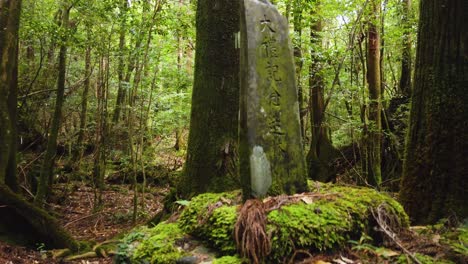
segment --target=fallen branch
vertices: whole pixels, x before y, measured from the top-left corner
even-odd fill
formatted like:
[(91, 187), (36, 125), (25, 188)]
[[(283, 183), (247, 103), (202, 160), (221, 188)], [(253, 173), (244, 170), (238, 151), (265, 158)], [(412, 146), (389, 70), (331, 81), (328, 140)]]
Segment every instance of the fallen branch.
[(101, 213), (103, 212), (97, 212), (95, 213), (81, 217), (77, 219), (73, 220), (70, 222), (69, 222), (63, 226), (65, 227), (69, 226), (71, 224), (81, 220), (86, 219), (90, 217), (92, 217)]
[(379, 226), (381, 231), (389, 237), (398, 247), (416, 263), (418, 264), (422, 264), (415, 256), (415, 255), (403, 246), (398, 239), (396, 233), (394, 233), (391, 229), (391, 227), (387, 224), (386, 215), (387, 211), (385, 209), (385, 205), (387, 204), (382, 204), (377, 207), (377, 209), (371, 209), (371, 212), (374, 218)]

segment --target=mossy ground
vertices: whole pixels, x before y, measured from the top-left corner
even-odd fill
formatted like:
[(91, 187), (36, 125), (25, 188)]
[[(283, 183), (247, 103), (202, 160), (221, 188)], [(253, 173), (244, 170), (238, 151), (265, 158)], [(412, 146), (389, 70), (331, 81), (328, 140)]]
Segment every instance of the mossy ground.
[[(271, 251), (266, 260), (267, 263), (279, 263), (290, 259), (293, 254), (298, 251), (306, 251), (312, 254), (323, 252), (327, 254), (346, 247), (350, 247), (349, 241), (357, 241), (362, 237), (371, 237), (376, 235), (375, 228), (376, 224), (371, 212), (380, 205), (385, 204), (387, 214), (395, 216), (396, 221), (394, 225), (400, 228), (407, 228), (410, 222), (401, 205), (389, 196), (368, 188), (339, 186), (330, 184), (323, 184), (311, 183), (310, 186), (315, 192), (300, 195), (290, 196), (269, 197), (263, 202), (282, 206), (272, 206), (273, 210), (268, 210), (266, 230), (271, 239)], [(214, 249), (217, 255), (212, 257), (213, 263), (242, 263), (242, 259), (237, 256), (236, 244), (233, 235), (239, 209), (241, 205), (241, 193), (236, 191), (217, 194), (208, 193), (197, 196), (187, 203), (178, 220), (173, 223), (164, 222), (152, 228), (139, 228), (125, 238), (123, 243), (128, 249), (124, 255), (129, 256), (133, 264), (145, 261), (152, 263), (173, 263), (182, 256), (193, 255), (190, 250), (184, 249), (179, 241), (187, 238), (186, 234), (190, 235), (190, 239), (202, 241)]]

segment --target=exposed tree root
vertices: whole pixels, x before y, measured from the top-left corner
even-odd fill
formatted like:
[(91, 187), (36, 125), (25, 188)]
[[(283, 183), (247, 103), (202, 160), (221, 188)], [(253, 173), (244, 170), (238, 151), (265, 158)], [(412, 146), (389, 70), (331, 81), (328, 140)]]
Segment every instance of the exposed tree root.
[(267, 222), (266, 211), (263, 202), (255, 199), (251, 199), (246, 201), (240, 211), (235, 226), (235, 238), (237, 247), (243, 257), (249, 258), (253, 264), (258, 264), (271, 252), (271, 243), (269, 235), (266, 232), (266, 220)]
[(28, 236), (33, 240), (27, 242), (43, 243), (50, 248), (67, 248), (73, 251), (77, 251), (80, 245), (66, 230), (60, 227), (57, 221), (46, 212), (23, 199), (22, 197), (12, 192), (5, 184), (0, 184), (0, 203), (3, 207), (1, 212), (0, 225), (5, 225), (10, 230), (16, 232), (11, 234), (13, 237), (22, 235), (22, 233), (28, 233)]

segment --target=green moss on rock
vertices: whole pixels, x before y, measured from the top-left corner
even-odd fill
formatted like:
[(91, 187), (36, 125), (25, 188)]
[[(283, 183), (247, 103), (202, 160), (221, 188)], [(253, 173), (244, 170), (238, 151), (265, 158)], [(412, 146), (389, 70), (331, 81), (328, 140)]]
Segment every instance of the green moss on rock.
[(232, 191), (234, 192), (220, 193), (206, 193), (193, 198), (188, 206), (183, 212), (179, 220), (180, 227), (186, 232), (193, 235), (208, 241), (223, 253), (235, 253), (236, 247), (232, 236), (237, 217), (235, 204), (241, 199), (239, 191)]
[[(278, 262), (291, 255), (296, 248), (311, 251), (320, 251), (334, 249), (344, 245), (349, 239), (356, 239), (365, 234), (369, 235), (374, 223), (371, 211), (382, 204), (386, 204), (387, 213), (393, 214), (398, 221), (400, 226), (407, 228), (409, 221), (401, 205), (389, 196), (368, 188), (349, 187), (326, 184), (310, 183), (311, 188), (317, 190), (308, 196), (284, 197), (275, 198), (280, 200), (284, 198), (287, 202), (278, 209), (270, 211), (267, 216), (267, 231), (271, 236), (271, 254), (267, 257), (267, 262)], [(144, 230), (145, 235), (142, 243), (136, 246), (132, 258), (136, 260), (149, 260), (153, 263), (170, 263), (187, 254), (175, 245), (178, 240), (184, 237), (184, 232), (211, 245), (219, 252), (220, 256), (232, 255), (236, 253), (236, 247), (233, 235), (241, 199), (241, 195), (239, 191), (223, 193), (206, 193), (193, 198), (182, 213), (177, 223), (168, 224), (164, 222), (151, 229)], [(224, 257), (217, 260), (213, 263), (242, 263), (242, 260), (235, 257)]]

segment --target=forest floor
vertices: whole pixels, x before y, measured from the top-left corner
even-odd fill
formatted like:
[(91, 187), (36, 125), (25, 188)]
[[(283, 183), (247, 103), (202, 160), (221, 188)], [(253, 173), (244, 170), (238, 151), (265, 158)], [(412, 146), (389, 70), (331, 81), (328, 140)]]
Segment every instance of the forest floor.
[[(139, 190), (139, 205), (137, 223), (132, 223), (133, 209), (133, 191), (130, 184), (122, 178), (125, 173), (116, 169), (110, 173), (118, 176), (108, 178), (102, 199), (103, 203), (100, 210), (93, 210), (94, 198), (94, 190), (92, 186), (84, 181), (78, 180), (55, 184), (47, 209), (58, 219), (60, 225), (71, 233), (77, 240), (92, 241), (98, 243), (114, 239), (120, 234), (124, 234), (135, 226), (146, 223), (162, 209), (162, 200), (169, 192), (169, 182), (160, 179), (169, 177), (170, 173), (180, 169), (183, 163), (181, 156), (169, 152), (166, 156), (160, 155), (159, 166), (152, 166), (154, 179), (149, 179), (149, 184), (142, 199), (141, 190)], [(446, 243), (442, 243), (444, 239), (441, 230), (449, 228), (443, 225), (438, 227), (415, 227), (402, 233), (397, 234), (396, 239), (400, 245), (395, 244), (394, 239), (387, 238), (384, 242), (377, 245), (366, 240), (356, 241), (340, 251), (329, 252), (313, 255), (307, 252), (298, 252), (298, 257), (303, 259), (299, 262), (295, 261), (290, 263), (319, 264), (396, 263), (412, 263), (411, 258), (412, 253), (424, 254), (435, 259), (444, 258), (452, 252)], [(44, 250), (44, 245), (37, 245), (33, 249), (9, 245), (0, 241), (0, 264), (41, 264), (52, 263), (97, 264), (108, 264), (113, 263), (112, 257), (102, 258), (88, 258), (65, 262), (53, 259), (50, 251)], [(459, 259), (456, 263), (468, 263), (468, 255)], [(462, 245), (461, 252), (467, 253), (466, 245)], [(92, 164), (91, 158), (87, 163)], [(457, 245), (461, 243), (454, 241)], [(85, 168), (85, 172), (90, 170)], [(394, 261), (398, 258), (398, 262)]]
[[(101, 210), (94, 212), (93, 207), (94, 192), (92, 187), (79, 182), (72, 182), (67, 184), (63, 183), (55, 185), (54, 190), (54, 194), (49, 205), (51, 210), (59, 221), (60, 225), (70, 232), (76, 239), (80, 240), (100, 242), (112, 239), (118, 235), (126, 232), (135, 226), (132, 222), (133, 209), (133, 192), (130, 188), (130, 185), (121, 185), (117, 184), (107, 185), (107, 189), (103, 193), (103, 204)], [(13, 246), (0, 241), (0, 264), (28, 264), (65, 263), (50, 258), (50, 252), (43, 250), (43, 245), (37, 245), (36, 250)], [(145, 191), (144, 201), (140, 196), (139, 212), (136, 225), (144, 224), (162, 208), (161, 201), (164, 196), (168, 192), (168, 188), (159, 188), (153, 187)], [(68, 263), (93, 264), (98, 263), (103, 264), (112, 263), (112, 257), (105, 258), (95, 258), (65, 262)]]
[[(135, 226), (132, 222), (132, 201), (133, 193), (129, 185), (109, 184), (103, 195), (104, 204), (99, 212), (93, 212), (93, 205), (94, 193), (92, 187), (80, 182), (56, 184), (49, 207), (58, 219), (60, 224), (72, 234), (76, 239), (81, 240), (101, 242), (111, 239), (129, 230)], [(306, 252), (300, 253), (304, 255), (302, 261), (294, 263), (326, 264), (374, 263), (411, 263), (409, 254), (405, 256), (408, 260), (404, 262), (396, 262), (388, 260), (404, 254), (402, 248), (409, 251), (436, 257), (448, 255), (448, 248), (438, 243), (441, 237), (436, 232), (429, 235), (418, 235), (412, 231), (408, 231), (399, 235), (398, 239), (403, 247), (399, 247), (390, 239), (379, 247), (369, 244), (359, 242), (356, 246), (347, 248), (341, 251), (315, 255), (313, 256)], [(40, 244), (34, 249), (13, 246), (0, 242), (0, 264), (22, 264), (63, 263), (86, 264), (108, 264), (113, 263), (112, 257), (102, 258), (88, 258), (65, 262), (52, 259), (50, 251), (45, 251)], [(146, 191), (144, 202), (140, 207), (137, 224), (144, 224), (162, 208), (162, 198), (169, 192), (168, 188), (159, 188), (153, 187)], [(414, 229), (423, 229), (426, 227), (418, 227)]]

